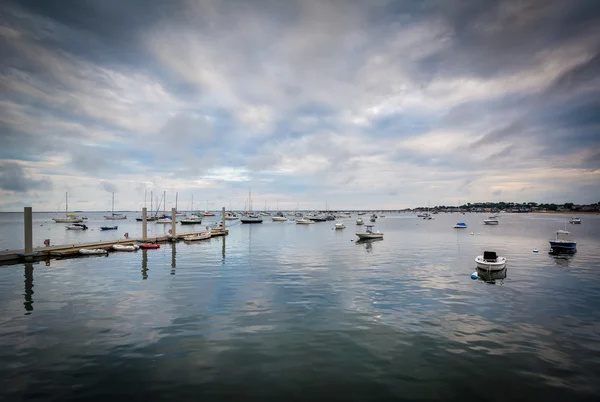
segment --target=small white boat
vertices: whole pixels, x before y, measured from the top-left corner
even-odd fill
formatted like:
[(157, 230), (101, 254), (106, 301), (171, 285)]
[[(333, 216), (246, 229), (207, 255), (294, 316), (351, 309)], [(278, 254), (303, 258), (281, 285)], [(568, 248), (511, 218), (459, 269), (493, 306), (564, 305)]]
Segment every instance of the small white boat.
[(581, 224), (581, 219), (578, 217), (572, 217), (569, 222), (571, 224)]
[(98, 255), (107, 254), (107, 250), (103, 249), (80, 249), (79, 252), (80, 254), (87, 255)]
[(225, 215), (225, 220), (236, 220), (238, 219), (237, 215), (234, 214), (230, 212), (227, 212)]
[(272, 221), (275, 221), (279, 222), (283, 221), (287, 221), (287, 218), (280, 212), (276, 212), (278, 213), (274, 216), (272, 216)]
[(338, 218), (341, 219), (350, 219), (351, 217), (351, 215), (343, 214), (345, 215), (338, 215)]
[(161, 219), (157, 219), (155, 222), (159, 224), (170, 224), (172, 223), (172, 219), (170, 218), (159, 218)]
[(463, 222), (460, 222), (458, 223), (452, 227), (456, 228), (467, 228), (467, 224)]
[(341, 222), (337, 222), (336, 224), (335, 222), (335, 230), (340, 230), (345, 229), (345, 225)]
[(314, 224), (315, 222), (310, 219), (306, 218), (302, 218), (297, 220), (296, 219), (296, 224)]
[(505, 257), (500, 257), (496, 255), (496, 252), (488, 251), (484, 251), (484, 254), (476, 257), (475, 261), (479, 269), (490, 271), (499, 271), (504, 269), (506, 265), (507, 261)]
[(494, 217), (490, 216), (489, 218), (484, 220), (484, 224), (489, 225), (498, 225), (499, 223), (499, 221)]
[(116, 244), (112, 246), (112, 249), (116, 251), (128, 251), (128, 252), (132, 251), (136, 251), (140, 248), (139, 247), (138, 245), (126, 245)]
[(362, 218), (358, 218), (356, 221), (356, 225), (364, 225), (364, 220)]
[(209, 232), (204, 232), (198, 234), (187, 236), (184, 237), (184, 241), (196, 241), (209, 239), (211, 237), (211, 233)]
[(71, 225), (67, 225), (66, 228), (68, 230), (86, 230), (88, 229), (87, 225), (80, 223), (75, 223)]
[(356, 233), (360, 240), (367, 239), (378, 239), (383, 238), (383, 233), (382, 233), (378, 231), (374, 232), (373, 229), (373, 225), (366, 225), (364, 233)]

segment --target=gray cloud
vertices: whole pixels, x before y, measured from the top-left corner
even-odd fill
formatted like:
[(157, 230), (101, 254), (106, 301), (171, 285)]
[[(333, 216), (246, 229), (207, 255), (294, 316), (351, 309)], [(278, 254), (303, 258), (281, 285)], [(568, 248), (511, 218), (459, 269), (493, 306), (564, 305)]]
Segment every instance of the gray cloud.
[(52, 187), (52, 182), (47, 178), (37, 180), (27, 176), (21, 166), (16, 163), (4, 163), (0, 165), (0, 188), (5, 190), (24, 193), (30, 190), (50, 190)]
[(104, 180), (100, 182), (102, 189), (103, 189), (108, 192), (117, 192), (118, 190), (117, 186), (114, 184)]

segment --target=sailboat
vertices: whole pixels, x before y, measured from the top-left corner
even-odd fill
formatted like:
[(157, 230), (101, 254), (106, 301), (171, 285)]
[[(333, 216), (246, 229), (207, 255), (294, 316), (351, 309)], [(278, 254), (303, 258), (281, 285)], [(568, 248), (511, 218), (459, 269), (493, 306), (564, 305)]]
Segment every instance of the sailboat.
[[(151, 214), (153, 210), (153, 193), (151, 190), (151, 200), (150, 215), (147, 215), (146, 221), (154, 221), (157, 219), (156, 214), (152, 215)], [(143, 221), (143, 218), (141, 217), (137, 218), (136, 217), (136, 221)], [(146, 200), (146, 197), (145, 198)]]
[(176, 192), (176, 201), (175, 206), (176, 216), (184, 216), (187, 215), (183, 212), (179, 212), (177, 207), (178, 205), (178, 192)]
[(111, 215), (109, 216), (104, 216), (105, 219), (110, 220), (122, 220), (127, 219), (126, 215), (125, 215), (118, 213), (114, 213), (114, 191), (112, 194), (112, 206)]
[(257, 215), (252, 213), (252, 202), (251, 193), (251, 189), (249, 186), (249, 198), (248, 202), (249, 208), (249, 214), (246, 216), (240, 219), (241, 223), (243, 224), (247, 224), (262, 223), (263, 219)]
[[(192, 213), (192, 215), (187, 216), (179, 222), (183, 225), (188, 224), (201, 224), (202, 222), (202, 217), (197, 215), (197, 214)], [(191, 207), (191, 211), (193, 211), (193, 194), (192, 196)]]
[(156, 220), (156, 223), (163, 224), (167, 224), (172, 223), (172, 221), (171, 217), (166, 215), (166, 191), (164, 191), (163, 198), (163, 217), (160, 217), (162, 218)]
[(213, 213), (208, 211), (208, 201), (207, 199), (207, 204), (204, 214), (203, 212), (203, 216), (215, 216), (215, 214)]
[(53, 221), (57, 223), (79, 223), (83, 222), (83, 218), (78, 217), (77, 215), (68, 213), (68, 192), (66, 192), (65, 195), (65, 217), (63, 218), (52, 218)]

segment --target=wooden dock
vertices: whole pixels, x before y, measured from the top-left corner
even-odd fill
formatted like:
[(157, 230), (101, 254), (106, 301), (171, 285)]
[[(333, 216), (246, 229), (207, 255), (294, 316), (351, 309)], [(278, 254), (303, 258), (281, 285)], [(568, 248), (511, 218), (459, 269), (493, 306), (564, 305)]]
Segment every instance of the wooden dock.
[[(204, 233), (204, 230), (199, 232), (190, 232), (178, 234), (175, 236), (166, 235), (153, 237), (149, 237), (144, 240), (141, 238), (129, 238), (107, 241), (98, 241), (74, 244), (39, 247), (33, 248), (33, 255), (27, 257), (30, 260), (44, 260), (50, 258), (55, 258), (80, 256), (79, 250), (83, 248), (90, 249), (102, 249), (111, 250), (113, 245), (117, 244), (124, 245), (130, 245), (140, 243), (162, 243), (182, 240), (184, 237), (196, 235), (200, 233)], [(7, 251), (0, 251), (0, 264), (9, 264), (22, 261), (25, 259), (23, 250), (9, 250)], [(228, 234), (228, 230), (223, 230), (211, 229), (211, 237), (224, 236)]]

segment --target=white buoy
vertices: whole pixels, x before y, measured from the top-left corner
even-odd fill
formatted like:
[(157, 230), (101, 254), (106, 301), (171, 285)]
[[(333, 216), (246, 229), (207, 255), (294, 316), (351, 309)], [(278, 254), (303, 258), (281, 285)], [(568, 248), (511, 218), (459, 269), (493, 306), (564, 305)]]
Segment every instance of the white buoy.
[(472, 233), (471, 231), (471, 235), (474, 235), (473, 231)]
[(471, 279), (475, 280), (478, 279), (478, 274), (477, 272), (473, 272), (471, 275)]

